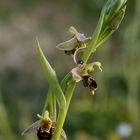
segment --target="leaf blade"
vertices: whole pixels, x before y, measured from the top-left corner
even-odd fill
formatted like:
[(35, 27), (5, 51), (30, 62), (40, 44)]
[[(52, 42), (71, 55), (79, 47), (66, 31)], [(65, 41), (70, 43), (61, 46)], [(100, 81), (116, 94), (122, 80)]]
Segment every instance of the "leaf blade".
[(66, 104), (65, 97), (61, 88), (59, 84), (58, 79), (56, 75), (56, 73), (49, 63), (44, 54), (40, 46), (39, 40), (37, 38), (36, 40), (36, 46), (37, 52), (42, 66), (43, 72), (44, 70), (45, 75), (50, 87), (54, 93), (56, 97), (60, 108), (64, 108)]

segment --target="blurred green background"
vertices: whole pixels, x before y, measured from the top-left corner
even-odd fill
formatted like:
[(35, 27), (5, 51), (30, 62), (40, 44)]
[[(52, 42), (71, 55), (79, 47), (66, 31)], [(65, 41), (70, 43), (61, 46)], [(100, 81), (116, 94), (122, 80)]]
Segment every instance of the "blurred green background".
[[(57, 44), (69, 38), (68, 34), (66, 32), (69, 26), (73, 25), (77, 28), (79, 32), (82, 32), (89, 36), (93, 33), (99, 17), (101, 9), (106, 0), (79, 0), (75, 1), (67, 0), (48, 0), (44, 1), (30, 0), (7, 0), (3, 1), (0, 1), (0, 140), (37, 140), (36, 136), (21, 136), (21, 132), (30, 124), (38, 119), (36, 116), (37, 113), (41, 113), (47, 92), (48, 87), (47, 82), (41, 68), (34, 45), (35, 37), (38, 36), (42, 47), (45, 54), (51, 64), (56, 71), (60, 81), (68, 71), (69, 72), (74, 65), (70, 57), (55, 48)], [(140, 140), (140, 91), (140, 61), (139, 57), (140, 51), (140, 28), (140, 0), (128, 0), (128, 5), (125, 17), (119, 29), (101, 46), (96, 51), (90, 61), (101, 61), (103, 66), (103, 71), (102, 73), (97, 70), (94, 74), (94, 77), (98, 83), (99, 87), (94, 97), (87, 90), (82, 87), (82, 84), (78, 84), (76, 91), (73, 97), (66, 121), (64, 127), (68, 137), (68, 140)]]

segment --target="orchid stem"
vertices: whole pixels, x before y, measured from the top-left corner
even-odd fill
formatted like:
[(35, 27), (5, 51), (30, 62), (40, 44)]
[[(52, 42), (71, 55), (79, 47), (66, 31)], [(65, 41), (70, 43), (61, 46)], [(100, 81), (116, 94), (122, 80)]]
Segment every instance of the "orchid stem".
[(60, 109), (59, 110), (58, 119), (57, 120), (55, 132), (52, 138), (52, 140), (59, 140), (60, 135), (62, 130), (63, 125), (66, 117), (70, 102), (75, 88), (76, 84), (77, 83), (73, 82), (69, 84), (67, 89), (65, 97), (66, 99), (66, 107), (63, 109), (64, 108)]

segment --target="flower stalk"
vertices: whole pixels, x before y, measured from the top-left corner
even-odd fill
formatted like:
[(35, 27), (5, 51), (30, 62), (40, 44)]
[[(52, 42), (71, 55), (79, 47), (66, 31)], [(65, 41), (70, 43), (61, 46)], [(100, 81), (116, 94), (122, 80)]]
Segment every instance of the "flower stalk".
[(75, 82), (71, 82), (68, 87), (66, 91), (66, 96), (65, 94), (66, 100), (66, 105), (65, 109), (60, 109), (59, 112), (57, 121), (56, 126), (55, 132), (52, 138), (52, 140), (59, 140), (59, 139), (63, 125), (66, 117), (67, 113), (70, 103), (72, 97), (76, 84)]
[[(90, 76), (90, 73), (94, 71), (94, 66), (96, 66), (102, 71), (100, 62), (94, 62), (87, 64), (89, 58), (90, 58), (91, 54), (95, 52), (98, 46), (100, 46), (113, 32), (117, 30), (123, 18), (125, 13), (126, 5), (127, 0), (108, 0), (103, 7), (100, 17), (92, 37), (85, 37), (84, 33), (80, 33), (72, 26), (70, 27), (68, 31), (69, 32), (71, 36), (70, 40), (68, 40), (57, 45), (56, 47), (72, 57), (74, 62), (76, 65), (64, 78), (61, 82), (60, 84), (59, 82), (56, 73), (49, 63), (42, 51), (40, 47), (40, 45), (38, 39), (36, 39), (36, 47), (41, 64), (47, 80), (49, 85), (49, 88), (45, 103), (42, 114), (43, 114), (48, 110), (51, 117), (54, 117), (55, 125), (52, 134), (51, 130), (42, 130), (43, 126), (42, 127), (41, 125), (39, 129), (37, 129), (38, 133), (38, 138), (40, 138), (44, 140), (44, 136), (41, 135), (47, 132), (46, 136), (47, 135), (52, 137), (51, 138), (47, 140), (60, 140), (60, 135), (62, 138), (62, 130), (68, 110), (72, 96), (74, 92), (76, 86), (76, 82), (78, 82), (82, 81), (85, 87), (89, 87), (92, 93), (94, 94), (94, 93), (97, 88), (97, 84), (95, 80)], [(80, 50), (83, 50), (81, 58), (82, 59), (78, 61), (76, 57)], [(63, 137), (64, 140), (66, 140), (66, 137)], [(53, 126), (49, 127), (53, 129)], [(57, 110), (58, 109), (58, 116), (57, 114)], [(57, 108), (57, 104), (58, 104), (58, 108)]]

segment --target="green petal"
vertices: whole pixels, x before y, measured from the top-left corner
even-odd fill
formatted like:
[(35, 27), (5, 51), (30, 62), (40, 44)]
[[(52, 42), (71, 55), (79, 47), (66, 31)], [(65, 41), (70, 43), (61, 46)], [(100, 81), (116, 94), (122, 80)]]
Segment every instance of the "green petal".
[(94, 62), (89, 64), (87, 64), (87, 68), (88, 66), (90, 71), (94, 70), (94, 66), (97, 66), (102, 73), (101, 63), (98, 61)]
[(89, 64), (85, 64), (81, 66), (82, 71), (81, 69), (82, 73), (81, 71), (82, 75), (82, 76), (87, 75), (94, 71), (94, 66), (97, 66), (100, 70), (101, 71), (102, 71), (101, 67), (101, 63), (97, 61), (98, 62), (94, 62)]
[(70, 26), (68, 30), (68, 33), (72, 34), (70, 35), (75, 35), (77, 31), (75, 27), (74, 26)]
[(97, 66), (102, 73), (101, 63), (99, 62), (95, 62), (94, 61), (93, 66)]
[(86, 43), (88, 45), (92, 39), (91, 37), (87, 37), (84, 41), (84, 43)]

